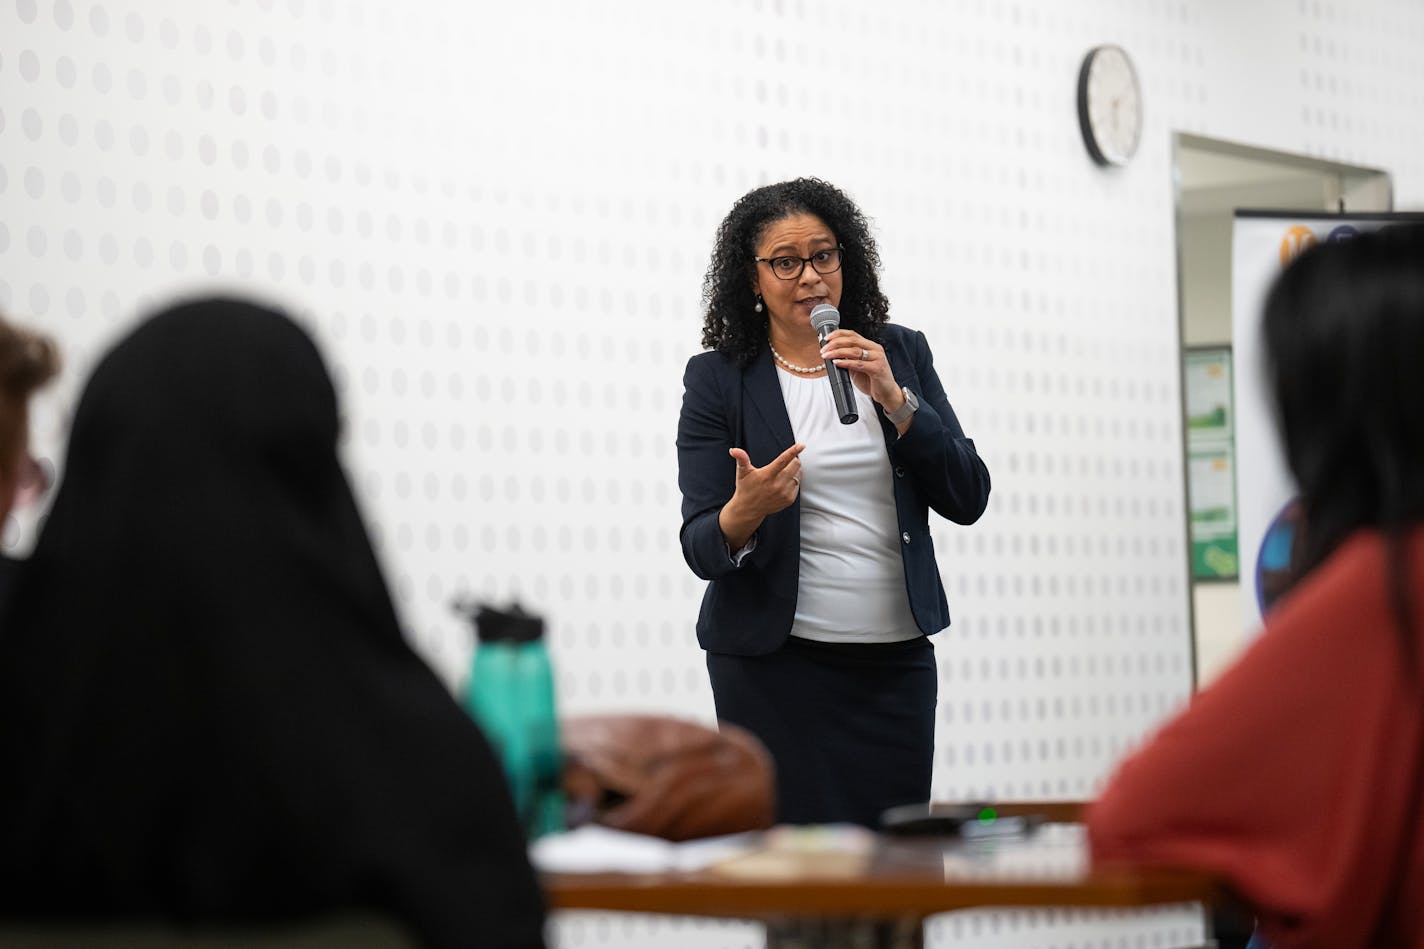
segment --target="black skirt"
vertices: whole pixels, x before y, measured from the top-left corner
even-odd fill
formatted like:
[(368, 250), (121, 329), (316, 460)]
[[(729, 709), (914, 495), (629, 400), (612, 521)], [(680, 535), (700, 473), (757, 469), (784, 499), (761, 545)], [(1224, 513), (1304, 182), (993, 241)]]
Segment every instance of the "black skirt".
[(718, 718), (748, 729), (767, 746), (777, 770), (778, 821), (795, 824), (849, 822), (876, 828), (882, 811), (896, 805), (928, 801), (933, 763), (937, 678), (933, 647), (925, 637), (887, 644), (834, 644), (789, 637), (785, 645), (770, 655), (750, 657), (708, 653), (707, 662)]

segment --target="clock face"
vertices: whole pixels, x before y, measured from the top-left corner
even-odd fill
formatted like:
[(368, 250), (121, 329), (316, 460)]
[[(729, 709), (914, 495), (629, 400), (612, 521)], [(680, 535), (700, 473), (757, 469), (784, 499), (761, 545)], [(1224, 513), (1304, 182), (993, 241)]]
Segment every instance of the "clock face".
[(1095, 48), (1087, 54), (1080, 71), (1078, 89), (1078, 107), (1080, 124), (1088, 150), (1094, 159), (1102, 164), (1123, 165), (1133, 156), (1139, 144), (1142, 128), (1142, 108), (1140, 87), (1132, 61), (1121, 47), (1108, 45)]

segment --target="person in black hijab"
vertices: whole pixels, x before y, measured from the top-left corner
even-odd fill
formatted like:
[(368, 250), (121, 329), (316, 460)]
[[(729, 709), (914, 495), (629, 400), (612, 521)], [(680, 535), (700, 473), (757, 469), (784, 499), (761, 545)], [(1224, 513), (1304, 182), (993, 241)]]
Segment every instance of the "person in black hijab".
[(99, 363), (76, 409), (62, 483), (0, 630), (0, 915), (15, 918), (168, 919), (183, 925), (244, 924), (370, 910), (400, 922), (432, 947), (541, 947), (544, 907), (500, 769), (484, 737), (404, 640), (337, 454), (339, 421), (335, 393), (312, 340), (284, 315), (239, 301), (212, 300), (172, 308), (144, 322)]

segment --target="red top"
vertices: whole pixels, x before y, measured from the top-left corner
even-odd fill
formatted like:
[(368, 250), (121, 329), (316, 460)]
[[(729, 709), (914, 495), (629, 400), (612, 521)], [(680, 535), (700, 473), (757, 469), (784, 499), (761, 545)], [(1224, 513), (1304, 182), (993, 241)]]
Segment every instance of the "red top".
[[(1385, 544), (1378, 534), (1361, 532), (1348, 540), (1310, 579), (1276, 606), (1263, 632), (1242, 658), (1122, 766), (1087, 815), (1093, 860), (1204, 869), (1219, 874), (1256, 912), (1260, 928), (1275, 948), (1424, 947), (1424, 788), (1424, 639), (1415, 637), (1419, 671), (1412, 680), (1405, 668), (1397, 624), (1390, 604)], [(1424, 529), (1410, 538), (1407, 586), (1416, 615), (1424, 615)]]

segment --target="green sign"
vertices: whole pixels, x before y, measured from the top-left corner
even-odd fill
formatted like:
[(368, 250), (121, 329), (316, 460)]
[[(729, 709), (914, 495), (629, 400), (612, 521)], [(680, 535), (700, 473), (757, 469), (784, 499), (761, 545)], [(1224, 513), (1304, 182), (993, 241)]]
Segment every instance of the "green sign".
[(1226, 347), (1193, 348), (1185, 353), (1184, 376), (1186, 410), (1189, 508), (1192, 551), (1192, 574), (1194, 579), (1235, 579), (1239, 573), (1234, 458), (1234, 443), (1231, 366), (1231, 350)]

